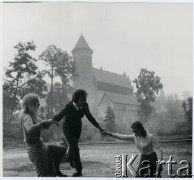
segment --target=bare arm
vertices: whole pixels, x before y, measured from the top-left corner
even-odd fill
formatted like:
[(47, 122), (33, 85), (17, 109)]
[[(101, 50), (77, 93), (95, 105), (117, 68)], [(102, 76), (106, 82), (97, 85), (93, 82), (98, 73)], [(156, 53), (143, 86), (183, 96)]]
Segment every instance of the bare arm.
[(114, 138), (122, 140), (134, 140), (134, 135), (133, 134), (129, 135), (125, 135), (117, 133), (113, 133), (107, 132), (107, 135), (109, 135)]
[(33, 125), (33, 121), (32, 118), (28, 115), (26, 116), (25, 116), (23, 121), (24, 125), (24, 126), (26, 133), (33, 133), (38, 131), (42, 129), (43, 128), (48, 128), (53, 122), (53, 120), (48, 120), (44, 121), (34, 124)]

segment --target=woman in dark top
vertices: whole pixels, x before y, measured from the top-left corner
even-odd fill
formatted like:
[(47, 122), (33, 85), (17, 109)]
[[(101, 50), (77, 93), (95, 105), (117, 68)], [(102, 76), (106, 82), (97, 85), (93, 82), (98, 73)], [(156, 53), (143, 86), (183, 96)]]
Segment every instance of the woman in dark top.
[(64, 117), (66, 118), (65, 119), (63, 123), (63, 131), (66, 138), (69, 143), (73, 162), (75, 167), (76, 171), (78, 171), (73, 174), (73, 177), (77, 177), (82, 176), (82, 167), (79, 150), (78, 143), (81, 133), (82, 126), (82, 122), (81, 119), (83, 118), (84, 114), (90, 122), (97, 128), (98, 128), (102, 135), (105, 131), (100, 127), (98, 123), (95, 119), (90, 112), (88, 105), (86, 101), (87, 96), (87, 92), (85, 90), (79, 89), (77, 90), (76, 90), (72, 96), (72, 99), (58, 115), (54, 116), (53, 120), (55, 121), (59, 121)]

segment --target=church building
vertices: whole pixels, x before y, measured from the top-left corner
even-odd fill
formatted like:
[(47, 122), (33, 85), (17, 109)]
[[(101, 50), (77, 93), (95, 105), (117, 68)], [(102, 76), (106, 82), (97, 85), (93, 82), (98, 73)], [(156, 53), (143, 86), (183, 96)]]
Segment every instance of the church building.
[(93, 68), (92, 63), (92, 57), (93, 51), (88, 44), (82, 34), (72, 51), (73, 59), (75, 66), (77, 75), (74, 80), (73, 85), (73, 89), (82, 89), (86, 90), (88, 94), (87, 101), (89, 105), (91, 113), (101, 122), (105, 117), (105, 113), (109, 105), (113, 110), (115, 115), (115, 120), (117, 125), (123, 124), (124, 126), (127, 124), (131, 124), (132, 121), (138, 120), (137, 111), (138, 104), (137, 103), (136, 97), (133, 91), (133, 88), (129, 79), (125, 74), (121, 75), (113, 72), (106, 71), (101, 68), (99, 69)]

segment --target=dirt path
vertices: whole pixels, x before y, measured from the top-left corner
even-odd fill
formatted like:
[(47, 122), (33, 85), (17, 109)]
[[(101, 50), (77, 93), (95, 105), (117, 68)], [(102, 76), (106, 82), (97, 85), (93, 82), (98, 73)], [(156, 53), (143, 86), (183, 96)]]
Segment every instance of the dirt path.
[[(133, 154), (139, 154), (137, 148), (132, 144), (122, 144), (110, 145), (104, 144), (106, 145), (80, 145), (80, 151), (83, 167), (83, 177), (115, 177), (115, 156), (121, 154), (128, 154), (129, 158)], [(13, 149), (8, 150), (4, 150), (3, 163), (3, 176), (8, 177), (35, 177), (36, 175), (35, 169), (33, 165), (30, 161), (26, 152), (25, 149)], [(192, 162), (192, 153), (191, 144), (184, 144), (178, 143), (174, 144), (171, 143), (167, 144), (163, 144), (162, 147), (164, 151), (164, 160), (168, 160), (170, 155), (173, 155), (175, 159), (179, 162), (183, 159), (187, 160)], [(69, 176), (71, 176), (75, 170), (71, 168), (69, 164), (65, 163), (61, 163), (61, 171)], [(167, 173), (167, 166), (163, 167), (162, 177), (169, 177)], [(133, 165), (135, 169), (139, 162), (139, 155)], [(172, 171), (176, 173), (178, 166), (174, 166)], [(129, 172), (128, 174), (129, 177), (133, 177)]]

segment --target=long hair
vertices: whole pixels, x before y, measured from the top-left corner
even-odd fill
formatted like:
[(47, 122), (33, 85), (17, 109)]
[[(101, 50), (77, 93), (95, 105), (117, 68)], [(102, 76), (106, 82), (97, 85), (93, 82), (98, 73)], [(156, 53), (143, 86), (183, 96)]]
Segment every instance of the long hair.
[(35, 116), (35, 117), (37, 116), (36, 111), (36, 106), (39, 101), (39, 96), (35, 94), (28, 94), (24, 96), (22, 102), (22, 110), (20, 112), (20, 121), (22, 118), (24, 113), (27, 114), (32, 115), (30, 116)]
[(139, 121), (136, 121), (132, 123), (131, 128), (134, 128), (139, 130), (140, 132), (140, 136), (145, 137), (147, 136), (147, 133), (144, 127), (143, 128), (143, 124)]
[(75, 91), (72, 96), (72, 101), (76, 103), (79, 101), (77, 100), (83, 97), (87, 98), (85, 97), (87, 97), (87, 92), (86, 91), (82, 89), (79, 89)]

